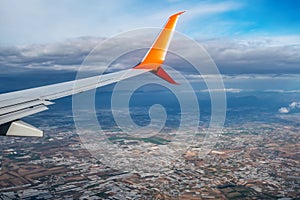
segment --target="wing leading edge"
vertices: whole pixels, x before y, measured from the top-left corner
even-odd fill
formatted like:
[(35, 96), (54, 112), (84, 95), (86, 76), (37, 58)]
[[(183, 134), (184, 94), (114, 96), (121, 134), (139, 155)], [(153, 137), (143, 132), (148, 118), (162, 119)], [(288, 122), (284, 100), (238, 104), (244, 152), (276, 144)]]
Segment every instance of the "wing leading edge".
[(151, 72), (173, 84), (177, 84), (161, 67), (165, 59), (169, 44), (179, 16), (184, 12), (180, 12), (169, 17), (168, 21), (141, 62), (136, 66), (134, 68), (113, 73), (76, 80), (29, 89), (2, 94), (0, 94), (0, 135), (11, 136), (35, 136), (42, 137), (44, 132), (20, 120), (21, 118), (40, 112), (47, 110), (49, 105), (55, 104), (51, 101), (53, 100), (93, 89), (121, 81), (147, 72)]
[(24, 90), (4, 94), (0, 94), (0, 135), (15, 136), (43, 136), (43, 132), (19, 120), (24, 117), (43, 111), (48, 110), (48, 106), (54, 104), (53, 100), (61, 98), (67, 96), (79, 93), (100, 87), (107, 85), (139, 75), (151, 71), (149, 70), (138, 70), (131, 69), (109, 74), (82, 79), (45, 86)]

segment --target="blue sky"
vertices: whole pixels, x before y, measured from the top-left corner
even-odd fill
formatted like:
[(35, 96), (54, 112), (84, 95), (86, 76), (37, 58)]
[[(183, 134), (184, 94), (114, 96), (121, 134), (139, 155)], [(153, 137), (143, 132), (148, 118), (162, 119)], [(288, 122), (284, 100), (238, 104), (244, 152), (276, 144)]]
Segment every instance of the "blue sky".
[(5, 45), (21, 45), (35, 43), (43, 43), (59, 41), (73, 37), (88, 36), (98, 36), (109, 37), (120, 32), (136, 28), (149, 27), (161, 27), (165, 20), (170, 14), (183, 10), (187, 11), (179, 23), (178, 30), (192, 37), (198, 38), (215, 37), (272, 36), (280, 36), (299, 35), (300, 31), (300, 16), (299, 12), (300, 2), (296, 0), (252, 0), (230, 1), (192, 1), (185, 1), (175, 0), (163, 1), (159, 0), (153, 1), (126, 0), (122, 1), (99, 1), (93, 0), (85, 1), (81, 0), (76, 2), (67, 0), (55, 1), (46, 0), (42, 1), (30, 0), (26, 1), (8, 0), (2, 0), (0, 4), (0, 19), (1, 33), (0, 44)]
[(300, 73), (300, 16), (299, 11), (300, 3), (296, 0), (232, 0), (224, 1), (214, 0), (192, 1), (171, 0), (165, 1), (117, 0), (105, 1), (91, 0), (87, 1), (55, 0), (45, 0), (41, 1), (35, 0), (20, 1), (14, 0), (1, 0), (0, 5), (0, 65), (1, 73), (14, 71), (47, 69), (54, 70), (77, 70), (85, 56), (104, 38), (109, 38), (122, 32), (145, 27), (162, 27), (168, 17), (172, 14), (183, 10), (187, 11), (179, 18), (177, 30), (202, 44), (214, 60), (222, 73), (273, 73)]

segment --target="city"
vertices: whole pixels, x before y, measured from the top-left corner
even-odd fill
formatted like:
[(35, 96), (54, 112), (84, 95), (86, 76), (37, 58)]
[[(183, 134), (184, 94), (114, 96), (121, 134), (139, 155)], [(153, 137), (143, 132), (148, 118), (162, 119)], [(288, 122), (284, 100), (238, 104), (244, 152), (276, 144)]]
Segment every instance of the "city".
[(141, 171), (127, 171), (115, 170), (102, 164), (100, 160), (92, 157), (90, 153), (82, 147), (79, 136), (69, 131), (52, 134), (37, 140), (33, 140), (26, 138), (2, 138), (1, 144), (2, 157), (0, 183), (1, 198), (6, 199), (20, 198), (25, 199), (64, 199), (68, 198), (89, 199), (121, 199), (125, 196), (130, 199), (229, 199), (299, 199), (300, 182), (299, 177), (299, 134), (300, 128), (282, 123), (257, 123), (242, 124), (244, 126), (225, 127), (215, 146), (208, 155), (201, 157), (192, 148), (183, 155), (184, 162), (175, 162), (160, 171), (147, 172)]

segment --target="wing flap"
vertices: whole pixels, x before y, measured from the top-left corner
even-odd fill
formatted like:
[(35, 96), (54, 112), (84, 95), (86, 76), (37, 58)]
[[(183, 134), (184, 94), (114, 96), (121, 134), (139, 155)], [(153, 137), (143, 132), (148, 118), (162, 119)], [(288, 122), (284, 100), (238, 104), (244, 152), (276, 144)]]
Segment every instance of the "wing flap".
[(36, 105), (38, 106), (34, 106), (30, 107), (17, 111), (10, 113), (5, 114), (0, 116), (0, 124), (4, 124), (8, 122), (14, 121), (18, 119), (20, 119), (29, 115), (30, 115), (47, 110), (48, 108), (44, 105)]
[(53, 102), (42, 100), (31, 100), (33, 101), (24, 102), (7, 106), (0, 108), (0, 116), (15, 112), (21, 110), (32, 107), (39, 105), (52, 105), (53, 103)]

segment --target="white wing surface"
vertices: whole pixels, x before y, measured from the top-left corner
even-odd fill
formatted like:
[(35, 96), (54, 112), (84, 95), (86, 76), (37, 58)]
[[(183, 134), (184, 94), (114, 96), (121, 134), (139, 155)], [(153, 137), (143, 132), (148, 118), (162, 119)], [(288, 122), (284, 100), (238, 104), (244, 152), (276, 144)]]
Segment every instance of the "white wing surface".
[(55, 104), (50, 100), (53, 100), (86, 91), (107, 85), (126, 79), (142, 74), (151, 70), (143, 69), (130, 69), (122, 71), (83, 79), (55, 84), (24, 90), (2, 94), (0, 94), (0, 134), (10, 136), (42, 136), (43, 132), (24, 122), (18, 120), (22, 118), (48, 109), (48, 105)]

